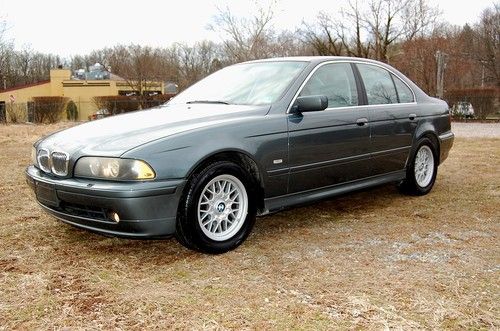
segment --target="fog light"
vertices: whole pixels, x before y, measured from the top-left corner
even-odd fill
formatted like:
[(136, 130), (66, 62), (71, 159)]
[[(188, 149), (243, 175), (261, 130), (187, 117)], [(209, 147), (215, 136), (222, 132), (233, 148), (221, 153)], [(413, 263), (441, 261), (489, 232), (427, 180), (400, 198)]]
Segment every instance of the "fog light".
[(108, 215), (108, 217), (112, 220), (117, 223), (121, 220), (120, 219), (119, 215), (115, 212), (110, 212)]

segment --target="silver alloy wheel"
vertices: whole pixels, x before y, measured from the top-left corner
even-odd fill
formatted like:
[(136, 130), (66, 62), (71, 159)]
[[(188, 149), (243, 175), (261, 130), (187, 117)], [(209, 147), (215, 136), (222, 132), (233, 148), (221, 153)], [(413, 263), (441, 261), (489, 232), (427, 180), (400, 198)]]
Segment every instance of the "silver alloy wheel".
[(203, 189), (198, 202), (198, 222), (204, 234), (210, 239), (216, 241), (223, 241), (232, 238), (241, 228), (246, 218), (248, 209), (248, 196), (245, 188), (242, 182), (234, 176), (225, 174), (213, 178)]
[(430, 147), (426, 145), (422, 145), (417, 152), (415, 159), (414, 170), (415, 178), (416, 182), (419, 186), (423, 188), (429, 185), (432, 179), (434, 172), (434, 157), (432, 151)]

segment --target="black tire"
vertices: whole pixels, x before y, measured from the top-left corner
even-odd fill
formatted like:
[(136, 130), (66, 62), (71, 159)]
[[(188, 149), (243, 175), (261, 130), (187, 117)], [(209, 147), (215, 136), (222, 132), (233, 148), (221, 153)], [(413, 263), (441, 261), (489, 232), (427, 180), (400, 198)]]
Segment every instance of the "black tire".
[[(226, 161), (218, 161), (208, 165), (200, 172), (192, 176), (186, 186), (178, 208), (176, 228), (176, 239), (183, 245), (188, 248), (211, 254), (220, 254), (234, 249), (240, 245), (249, 235), (255, 223), (256, 209), (256, 184), (252, 177), (243, 169), (238, 165), (232, 162)], [(233, 176), (243, 184), (248, 200), (246, 218), (242, 216), (241, 220), (242, 224), (238, 231), (233, 234), (228, 238), (223, 240), (214, 240), (205, 233), (207, 229), (203, 230), (199, 220), (198, 211), (198, 204), (202, 194), (206, 187), (211, 181), (221, 176)], [(226, 231), (228, 226), (226, 222)]]
[[(437, 174), (438, 166), (438, 161), (437, 148), (432, 140), (425, 137), (420, 139), (417, 143), (416, 147), (413, 151), (412, 155), (408, 163), (406, 173), (406, 179), (400, 183), (399, 187), (402, 192), (407, 194), (420, 196), (429, 193), (434, 185)], [(432, 155), (433, 160), (432, 171), (432, 175), (424, 181), (425, 185), (419, 184), (419, 180), (417, 179), (415, 171), (417, 155), (421, 149), (430, 150)]]

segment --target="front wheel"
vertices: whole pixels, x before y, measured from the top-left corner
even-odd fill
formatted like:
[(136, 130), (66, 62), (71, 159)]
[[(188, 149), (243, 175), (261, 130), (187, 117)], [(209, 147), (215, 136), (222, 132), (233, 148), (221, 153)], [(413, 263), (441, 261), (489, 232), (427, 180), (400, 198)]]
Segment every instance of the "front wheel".
[(407, 168), (406, 178), (402, 183), (400, 187), (406, 193), (414, 195), (424, 195), (430, 192), (435, 182), (437, 172), (438, 162), (436, 148), (431, 140), (427, 138), (423, 138), (418, 141), (416, 150)]
[(184, 196), (179, 207), (176, 236), (180, 243), (187, 247), (208, 253), (222, 253), (238, 247), (248, 236), (255, 222), (256, 207), (253, 189), (255, 186), (251, 178), (241, 167), (234, 163), (225, 161), (219, 161), (209, 165), (188, 182)]

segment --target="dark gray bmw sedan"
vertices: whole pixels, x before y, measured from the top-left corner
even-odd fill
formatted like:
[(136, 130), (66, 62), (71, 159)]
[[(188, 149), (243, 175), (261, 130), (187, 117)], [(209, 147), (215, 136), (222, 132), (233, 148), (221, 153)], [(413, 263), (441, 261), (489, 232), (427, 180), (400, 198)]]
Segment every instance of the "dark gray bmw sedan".
[(253, 61), (226, 67), (193, 85), (161, 107), (112, 117), (80, 125), (45, 137), (34, 144), (31, 164), (26, 171), (27, 180), (42, 208), (64, 222), (85, 229), (115, 236), (146, 238), (174, 235), (186, 247), (210, 253), (221, 253), (235, 248), (247, 238), (255, 222), (255, 216), (361, 189), (390, 182), (397, 183), (403, 192), (415, 195), (426, 195), (433, 187), (439, 164), (447, 158), (454, 136), (450, 129), (450, 114), (446, 102), (428, 96), (410, 80), (393, 68), (383, 63), (364, 59), (336, 57), (298, 57)]

